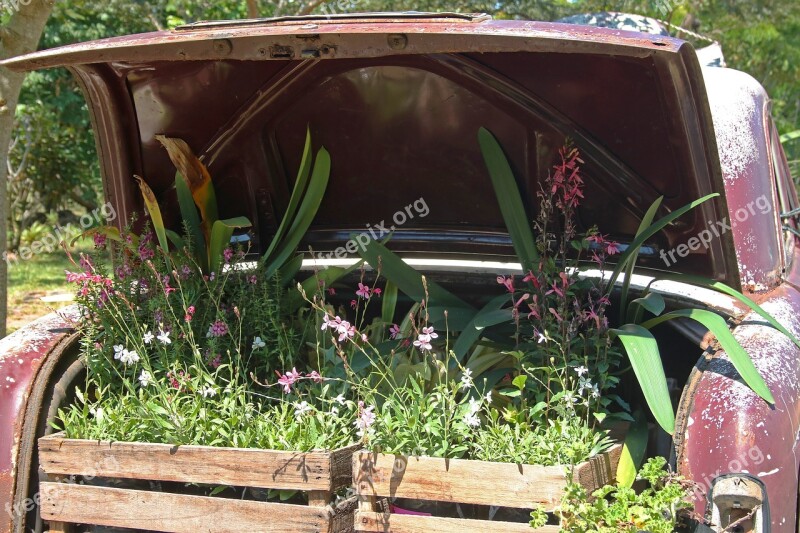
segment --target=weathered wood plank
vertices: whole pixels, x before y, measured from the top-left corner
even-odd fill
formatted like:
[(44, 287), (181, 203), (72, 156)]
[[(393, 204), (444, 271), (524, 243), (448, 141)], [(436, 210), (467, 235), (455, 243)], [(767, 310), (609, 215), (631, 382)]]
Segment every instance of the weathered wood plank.
[(576, 466), (573, 479), (591, 493), (593, 491), (607, 484), (614, 483), (617, 468), (623, 448), (623, 443), (618, 443), (606, 452), (589, 459), (589, 460)]
[(454, 518), (432, 517), (395, 514), (386, 515), (376, 512), (367, 512), (359, 510), (356, 514), (355, 531), (359, 533), (556, 533), (560, 530), (558, 526), (546, 526), (542, 528), (532, 529), (529, 524), (521, 523), (500, 522)]
[[(524, 508), (542, 506), (546, 509), (552, 509), (561, 501), (567, 479), (564, 467), (554, 466), (523, 465), (455, 459), (385, 455), (363, 451), (353, 456), (353, 463), (355, 482), (359, 496), (368, 500), (378, 497), (398, 497), (411, 499)], [(616, 444), (612, 452), (577, 466), (575, 479), (590, 490), (597, 488), (613, 479), (622, 446)]]
[(353, 457), (358, 494), (367, 496), (396, 497), (425, 500), (526, 508), (532, 508), (541, 505), (551, 508), (561, 499), (565, 483), (565, 473), (563, 467), (547, 467), (464, 460), (421, 457), (407, 457), (362, 452)]
[(58, 475), (89, 475), (102, 477), (198, 483), (294, 490), (313, 490), (334, 491), (352, 484), (350, 470), (343, 470), (341, 463), (349, 465), (356, 446), (330, 452), (299, 452), (210, 447), (206, 446), (175, 446), (163, 444), (96, 441), (63, 438), (61, 433), (39, 439), (40, 463), (46, 473)]
[(301, 505), (247, 501), (221, 498), (164, 493), (60, 483), (41, 483), (41, 512), (43, 519), (50, 521), (89, 524), (173, 533), (196, 533), (200, 532), (229, 533), (251, 532), (282, 533), (289, 531), (300, 533), (325, 533), (329, 531), (330, 518), (328, 509)]

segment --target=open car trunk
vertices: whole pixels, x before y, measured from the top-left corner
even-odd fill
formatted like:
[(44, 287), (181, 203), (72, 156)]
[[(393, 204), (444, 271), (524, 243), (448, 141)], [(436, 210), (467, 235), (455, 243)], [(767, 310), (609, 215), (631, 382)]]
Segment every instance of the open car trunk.
[[(124, 223), (141, 205), (133, 174), (142, 175), (157, 195), (174, 229), (179, 229), (173, 167), (155, 135), (181, 137), (204, 159), (215, 181), (223, 216), (245, 215), (253, 222), (252, 249), (262, 254), (286, 207), (307, 126), (316, 144), (326, 146), (332, 160), (330, 186), (303, 248), (338, 258), (355, 254), (334, 254), (355, 233), (393, 231), (392, 248), (409, 256), (445, 259), (507, 260), (514, 255), (476, 141), (480, 126), (492, 130), (509, 157), (532, 219), (537, 205), (536, 197), (560, 147), (569, 141), (581, 150), (588, 183), (578, 217), (583, 230), (595, 225), (622, 244), (630, 240), (648, 206), (662, 194), (668, 211), (722, 187), (714, 136), (697, 59), (689, 44), (668, 37), (546, 23), (489, 20), (486, 16), (408, 14), (200, 23), (165, 32), (116, 38), (41, 52), (5, 65), (18, 69), (67, 65), (83, 84), (95, 124), (106, 192)], [(739, 286), (731, 240), (724, 237), (682, 259), (679, 269)], [(691, 213), (659, 234), (643, 252), (643, 264), (658, 268), (657, 249), (670, 249), (727, 211), (722, 197)]]

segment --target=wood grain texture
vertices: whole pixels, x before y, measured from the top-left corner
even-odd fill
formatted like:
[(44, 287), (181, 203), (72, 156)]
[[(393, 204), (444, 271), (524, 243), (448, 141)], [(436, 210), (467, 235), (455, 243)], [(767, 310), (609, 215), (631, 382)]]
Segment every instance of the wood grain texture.
[[(522, 508), (534, 508), (540, 505), (549, 510), (559, 503), (564, 492), (567, 479), (565, 467), (559, 466), (524, 465), (455, 459), (395, 456), (362, 451), (353, 456), (354, 481), (359, 496), (368, 501), (378, 497), (396, 497), (420, 500), (437, 501)], [(611, 451), (575, 467), (575, 479), (590, 491), (613, 480), (622, 446), (618, 443)]]
[(335, 491), (351, 484), (351, 458), (356, 446), (328, 452), (299, 452), (195, 446), (175, 446), (163, 444), (114, 442), (66, 439), (60, 433), (39, 439), (39, 457), (42, 468), (48, 475), (89, 475), (101, 477), (150, 480), (268, 488), (274, 489)]
[(77, 523), (140, 529), (172, 533), (196, 533), (203, 532), (226, 533), (258, 532), (269, 533), (328, 533), (331, 529), (329, 511), (324, 508), (278, 503), (259, 502), (207, 497), (59, 483), (41, 483), (41, 512), (43, 519), (50, 521)]
[(359, 533), (556, 533), (560, 530), (558, 526), (546, 526), (542, 528), (532, 529), (528, 523), (499, 522), (453, 518), (431, 517), (395, 514), (387, 515), (375, 512), (365, 512), (360, 510), (356, 512), (355, 531)]

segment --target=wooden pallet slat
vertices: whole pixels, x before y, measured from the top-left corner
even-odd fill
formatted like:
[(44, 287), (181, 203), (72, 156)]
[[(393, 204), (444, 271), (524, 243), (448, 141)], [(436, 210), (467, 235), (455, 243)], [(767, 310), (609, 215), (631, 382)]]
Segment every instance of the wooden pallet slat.
[[(376, 502), (382, 498), (402, 498), (421, 501), (442, 502), (528, 509), (538, 508), (553, 510), (563, 498), (568, 478), (565, 466), (524, 465), (471, 460), (397, 456), (361, 451), (353, 456), (354, 483), (360, 504), (355, 519), (355, 530), (360, 533), (490, 533), (511, 532), (546, 533), (558, 531), (558, 526), (549, 526), (533, 531), (528, 524), (456, 518), (385, 513), (378, 512)], [(608, 451), (576, 466), (572, 478), (590, 492), (613, 481), (623, 444), (617, 443)]]
[(379, 512), (360, 512), (357, 517), (356, 530), (361, 533), (462, 533), (473, 531), (484, 533), (556, 533), (561, 529), (557, 526), (546, 526), (541, 528), (533, 529), (527, 523), (519, 523), (451, 518), (392, 514), (390, 518)]
[(337, 490), (350, 484), (350, 459), (357, 446), (329, 452), (297, 452), (200, 446), (176, 446), (164, 444), (97, 441), (77, 439), (65, 439), (61, 433), (41, 438), (39, 442), (40, 463), (46, 473), (56, 475), (89, 475), (100, 477), (193, 483), (211, 483), (221, 485), (252, 487), (264, 487), (289, 490)]
[(291, 530), (300, 533), (319, 533), (328, 531), (329, 516), (326, 508), (278, 503), (259, 502), (220, 498), (60, 483), (41, 483), (41, 517), (48, 521), (89, 524), (177, 533), (217, 532), (222, 533), (260, 532), (267, 533), (284, 533)]
[[(358, 446), (329, 451), (297, 452), (192, 446), (65, 439), (62, 433), (39, 439), (40, 465), (51, 481), (42, 483), (40, 492), (42, 517), (49, 522), (51, 531), (70, 531), (70, 524), (87, 524), (176, 533), (208, 531), (253, 532), (344, 533), (352, 531), (355, 500), (334, 509), (331, 504), (335, 491), (352, 485), (352, 456)], [(310, 505), (240, 500), (220, 497), (182, 494), (145, 490), (53, 482), (71, 476), (221, 485), (305, 491)]]

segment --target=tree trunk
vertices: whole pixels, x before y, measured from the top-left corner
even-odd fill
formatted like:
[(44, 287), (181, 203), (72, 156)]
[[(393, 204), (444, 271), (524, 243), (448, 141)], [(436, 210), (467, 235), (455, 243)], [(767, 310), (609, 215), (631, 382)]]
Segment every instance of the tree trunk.
[[(13, 72), (0, 66), (0, 252), (2, 256), (0, 263), (0, 338), (6, 335), (6, 327), (8, 292), (8, 265), (6, 261), (7, 247), (7, 219), (8, 207), (7, 182), (7, 158), (12, 135), (15, 113), (24, 74)], [(14, 10), (8, 22), (0, 27), (0, 60), (30, 52), (35, 50), (53, 7), (54, 0), (30, 0), (26, 2), (5, 2), (8, 8)]]
[(257, 0), (247, 0), (247, 9), (249, 18), (259, 18), (259, 11), (257, 3)]

